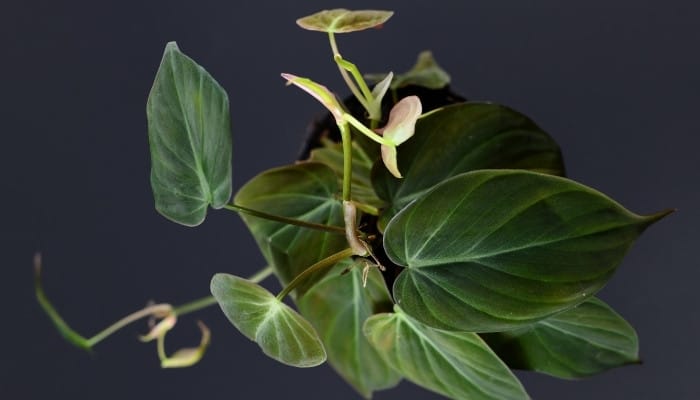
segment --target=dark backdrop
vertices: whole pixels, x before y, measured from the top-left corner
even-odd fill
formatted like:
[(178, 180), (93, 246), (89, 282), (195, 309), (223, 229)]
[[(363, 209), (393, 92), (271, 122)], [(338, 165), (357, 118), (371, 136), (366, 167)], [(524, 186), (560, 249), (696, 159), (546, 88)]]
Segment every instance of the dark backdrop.
[[(235, 189), (263, 169), (291, 162), (297, 153), (310, 117), (320, 112), (319, 105), (298, 90), (284, 87), (280, 71), (309, 76), (343, 92), (324, 35), (298, 30), (293, 20), (320, 9), (342, 6), (396, 9), (396, 16), (381, 30), (338, 37), (342, 53), (366, 71), (407, 70), (420, 50), (430, 49), (453, 77), (453, 87), (468, 98), (502, 102), (529, 115), (562, 144), (570, 177), (603, 191), (639, 214), (674, 207), (680, 210), (645, 233), (601, 295), (638, 329), (644, 365), (614, 370), (589, 379), (571, 382), (528, 374), (520, 375), (533, 398), (692, 399), (700, 392), (697, 369), (700, 317), (697, 298), (698, 272), (698, 133), (700, 100), (700, 35), (697, 2), (593, 1), (399, 1), (309, 2), (169, 1), (122, 2), (27, 0), (0, 5), (1, 154), (2, 218), (0, 229), (3, 274), (0, 373), (0, 399), (188, 399), (357, 398), (327, 365), (306, 371), (282, 366), (262, 355), (256, 346), (234, 330), (216, 308), (198, 314), (213, 330), (213, 342), (202, 363), (188, 370), (159, 370), (154, 345), (139, 344), (135, 336), (146, 331), (143, 323), (129, 328), (88, 355), (62, 342), (33, 299), (31, 258), (38, 249), (44, 253), (46, 291), (77, 330), (89, 334), (152, 299), (177, 304), (207, 294), (211, 275), (224, 270), (246, 276), (264, 263), (238, 216), (225, 211), (213, 212), (202, 226), (192, 230), (168, 222), (154, 211), (148, 181), (149, 165), (144, 104), (166, 41), (177, 40), (183, 50), (207, 68), (230, 93), (233, 118)], [(170, 350), (198, 341), (195, 318), (185, 317), (169, 337)], [(378, 399), (438, 398), (405, 382), (395, 390), (376, 394)]]

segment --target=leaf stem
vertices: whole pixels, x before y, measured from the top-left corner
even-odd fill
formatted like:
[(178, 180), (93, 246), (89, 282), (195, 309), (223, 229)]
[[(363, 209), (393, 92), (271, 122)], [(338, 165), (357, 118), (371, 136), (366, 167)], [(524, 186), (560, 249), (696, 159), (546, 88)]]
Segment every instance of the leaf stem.
[(91, 347), (97, 344), (122, 328), (140, 319), (150, 316), (165, 315), (172, 312), (173, 308), (170, 304), (161, 303), (148, 306), (128, 315), (114, 323), (87, 340)]
[(296, 219), (284, 217), (266, 213), (235, 204), (226, 204), (224, 208), (231, 211), (242, 213), (265, 219), (292, 225), (334, 233), (344, 234), (345, 232), (343, 227), (318, 224)]
[[(363, 106), (366, 110), (368, 107), (367, 101), (350, 77), (345, 69), (338, 65), (338, 68), (341, 74), (348, 87), (357, 99)], [(328, 32), (329, 41), (333, 53), (334, 61), (336, 58), (336, 56), (342, 57), (339, 52), (334, 33), (332, 32)]]
[(37, 300), (42, 308), (49, 317), (56, 328), (64, 339), (75, 346), (87, 351), (91, 351), (91, 345), (87, 339), (75, 331), (64, 321), (48, 299), (43, 289), (43, 285), (41, 279), (41, 256), (38, 252), (34, 257), (34, 267), (35, 271), (34, 282), (35, 292)]
[(363, 134), (372, 140), (380, 144), (390, 146), (394, 146), (394, 144), (384, 138), (365, 126), (365, 125), (349, 113), (345, 113), (342, 118), (349, 123), (355, 128)]
[(343, 151), (343, 178), (342, 197), (343, 201), (351, 201), (352, 167), (352, 143), (350, 130), (347, 122), (338, 125), (341, 134)]
[(353, 202), (357, 208), (365, 213), (375, 216), (378, 216), (380, 211), (379, 208), (368, 204), (362, 203), (356, 202), (358, 201), (353, 201)]
[(374, 98), (374, 97), (356, 65), (349, 61), (344, 59), (340, 54), (336, 54), (334, 57), (335, 62), (342, 68), (351, 73), (352, 76), (359, 86), (361, 91), (368, 103), (372, 103)]
[(323, 259), (312, 265), (298, 275), (276, 296), (278, 300), (282, 300), (301, 283), (308, 279), (313, 274), (326, 268), (331, 267), (345, 258), (351, 257), (354, 253), (352, 248), (347, 248), (343, 250)]
[[(35, 292), (39, 304), (49, 317), (63, 338), (77, 347), (90, 351), (94, 346), (126, 326), (143, 318), (151, 316), (164, 317), (172, 314), (180, 316), (217, 304), (213, 296), (207, 296), (174, 308), (170, 304), (164, 303), (149, 305), (126, 316), (89, 338), (84, 337), (72, 329), (61, 317), (48, 299), (43, 289), (41, 278), (41, 255), (36, 253), (34, 260), (35, 276), (34, 280)], [(274, 271), (272, 267), (268, 266), (259, 271), (248, 279), (254, 282), (258, 283), (271, 275)]]

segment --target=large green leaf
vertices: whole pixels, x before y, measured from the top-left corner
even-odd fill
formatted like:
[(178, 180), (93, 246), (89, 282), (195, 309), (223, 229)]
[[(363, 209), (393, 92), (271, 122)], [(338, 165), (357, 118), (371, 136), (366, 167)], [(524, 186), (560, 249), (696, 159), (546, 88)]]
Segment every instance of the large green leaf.
[[(320, 334), (326, 349), (329, 362), (341, 376), (366, 398), (370, 398), (373, 391), (392, 387), (398, 383), (400, 376), (384, 361), (362, 333), (362, 327), (366, 319), (380, 310), (391, 310), (392, 302), (382, 276), (375, 267), (369, 271), (366, 287), (363, 287), (362, 262), (355, 265), (349, 260), (339, 264), (303, 296), (297, 302), (300, 311), (314, 326)], [(345, 274), (340, 275), (346, 268), (353, 267)]]
[(467, 102), (445, 107), (419, 120), (413, 137), (400, 146), (398, 153), (398, 168), (404, 174), (404, 179), (397, 179), (378, 163), (373, 172), (373, 183), (377, 194), (391, 205), (383, 213), (380, 223), (382, 227), (403, 207), (437, 184), (455, 175), (479, 169), (525, 169), (549, 174), (564, 175), (564, 168), (560, 151), (556, 142), (527, 117), (504, 106), (488, 103)]
[[(372, 186), (370, 176), (374, 160), (370, 158), (361, 146), (356, 141), (352, 141), (352, 198), (356, 201), (377, 207), (383, 206), (384, 202), (378, 198)], [(311, 151), (309, 160), (323, 163), (330, 167), (336, 174), (339, 180), (339, 184), (342, 185), (343, 173), (343, 153), (342, 144), (333, 142), (329, 140), (325, 140), (322, 147), (317, 148)]]
[(396, 306), (395, 313), (374, 315), (365, 322), (364, 331), (370, 342), (391, 365), (408, 379), (421, 386), (451, 398), (479, 400), (484, 399), (527, 399), (528, 395), (520, 383), (507, 366), (499, 359), (476, 333), (445, 331), (432, 328), (412, 318)]
[(180, 51), (174, 41), (167, 45), (147, 103), (148, 134), (151, 158), (151, 184), (155, 200), (156, 209), (167, 218), (179, 223), (190, 226), (198, 225), (205, 219), (207, 206), (222, 208), (231, 196), (231, 145), (229, 104), (226, 92), (204, 69)]
[(393, 293), (397, 302), (410, 315), (434, 327), (475, 332), (503, 331), (525, 325), (572, 307), (588, 298), (600, 289), (612, 275), (628, 249), (645, 228), (665, 215), (641, 216), (635, 215), (599, 192), (565, 178), (519, 170), (482, 170), (459, 175), (442, 183), (402, 210), (388, 225), (384, 237), (384, 248), (393, 262), (407, 267), (395, 281)]
[[(235, 196), (235, 204), (272, 214), (326, 225), (343, 226), (342, 204), (339, 199), (339, 187), (335, 173), (326, 165), (314, 162), (305, 162), (299, 164), (272, 169), (259, 174), (243, 186)], [(300, 273), (313, 264), (347, 247), (347, 243), (344, 234), (330, 233), (268, 220), (246, 215), (241, 216), (255, 238), (268, 264), (273, 266), (282, 283), (286, 285)], [(301, 294), (322, 276), (319, 275), (311, 278), (297, 288), (297, 294)]]
[(484, 338), (496, 353), (512, 368), (533, 370), (564, 378), (573, 378), (587, 376), (620, 366), (639, 362), (638, 353), (638, 339), (633, 327), (601, 300), (593, 298), (569, 310), (556, 314), (525, 328), (499, 333), (486, 334)]
[(257, 343), (266, 355), (285, 364), (298, 367), (312, 367), (323, 363), (326, 359), (326, 354), (322, 343), (316, 332), (309, 322), (300, 315), (269, 292), (257, 284), (236, 276), (220, 273), (213, 276), (211, 283), (211, 291), (224, 313), (236, 328), (247, 337)]

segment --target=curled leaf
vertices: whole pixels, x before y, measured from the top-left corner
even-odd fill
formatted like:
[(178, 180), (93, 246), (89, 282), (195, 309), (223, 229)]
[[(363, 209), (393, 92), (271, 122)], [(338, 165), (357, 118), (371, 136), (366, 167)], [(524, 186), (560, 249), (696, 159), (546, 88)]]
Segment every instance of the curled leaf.
[(201, 332), (201, 340), (199, 346), (194, 348), (184, 348), (177, 351), (172, 355), (161, 360), (161, 368), (179, 368), (192, 366), (201, 360), (210, 342), (211, 333), (205, 324), (200, 321), (197, 322)]
[(342, 122), (344, 112), (342, 107), (332, 92), (327, 88), (307, 78), (299, 77), (295, 75), (286, 73), (282, 73), (281, 76), (287, 80), (288, 85), (292, 84), (300, 88), (312, 96), (325, 106), (332, 114), (338, 123)]
[(138, 338), (143, 342), (147, 342), (164, 337), (166, 333), (172, 329), (175, 325), (177, 321), (177, 318), (175, 314), (170, 314), (157, 323), (149, 332), (149, 333)]
[(382, 80), (378, 82), (372, 90), (372, 102), (369, 104), (368, 109), (370, 116), (381, 116), (381, 107), (383, 99), (391, 84), (394, 75), (390, 71)]
[(334, 9), (330, 10), (324, 10), (305, 17), (301, 18), (296, 21), (301, 28), (308, 30), (332, 33), (345, 33), (364, 30), (379, 27), (383, 24), (393, 15), (393, 11), (377, 10), (361, 10)]
[(392, 145), (382, 145), (381, 148), (383, 162), (389, 171), (397, 178), (401, 178), (402, 176), (398, 169), (396, 147), (410, 138), (414, 134), (416, 121), (422, 113), (422, 105), (418, 96), (408, 96), (396, 103), (390, 112), (388, 123), (381, 131), (385, 139), (389, 141)]

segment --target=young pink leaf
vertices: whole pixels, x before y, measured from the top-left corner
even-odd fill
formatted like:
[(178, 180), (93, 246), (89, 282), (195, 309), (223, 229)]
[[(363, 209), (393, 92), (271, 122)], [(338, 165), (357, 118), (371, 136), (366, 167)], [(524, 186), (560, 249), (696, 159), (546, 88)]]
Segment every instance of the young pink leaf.
[(324, 105), (332, 114), (339, 124), (343, 120), (343, 114), (344, 110), (337, 100), (334, 94), (324, 86), (317, 83), (307, 78), (300, 77), (286, 73), (282, 73), (281, 76), (287, 80), (287, 85), (292, 84), (300, 88), (312, 96)]
[(388, 123), (380, 132), (392, 145), (381, 145), (382, 159), (385, 165), (392, 175), (398, 178), (402, 177), (397, 164), (397, 152), (396, 147), (414, 135), (416, 122), (422, 113), (422, 105), (418, 96), (408, 96), (399, 101), (390, 112)]

